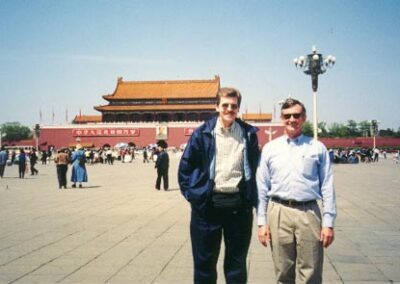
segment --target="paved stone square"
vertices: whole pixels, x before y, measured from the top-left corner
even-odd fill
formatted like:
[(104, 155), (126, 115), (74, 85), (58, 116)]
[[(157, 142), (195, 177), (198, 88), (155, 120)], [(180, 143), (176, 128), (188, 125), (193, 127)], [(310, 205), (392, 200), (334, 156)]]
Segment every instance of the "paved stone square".
[[(190, 208), (179, 192), (176, 176), (179, 157), (172, 154), (170, 173), (171, 187), (168, 192), (154, 190), (156, 172), (153, 163), (143, 164), (141, 160), (135, 160), (131, 163), (116, 162), (113, 166), (97, 164), (88, 166), (89, 182), (81, 189), (58, 189), (55, 164), (38, 165), (39, 175), (19, 179), (16, 166), (6, 168), (4, 178), (0, 180), (0, 283), (192, 283), (193, 270), (189, 232), (189, 222)], [(324, 267), (324, 283), (400, 283), (400, 166), (387, 159), (376, 163), (353, 165), (334, 165), (335, 180), (339, 214), (336, 224), (336, 241), (326, 251)], [(256, 239), (257, 227), (254, 223), (254, 231), (248, 259), (249, 283), (274, 283), (275, 279), (270, 250), (262, 247)], [(219, 283), (225, 283), (222, 270), (222, 254), (219, 263)]]

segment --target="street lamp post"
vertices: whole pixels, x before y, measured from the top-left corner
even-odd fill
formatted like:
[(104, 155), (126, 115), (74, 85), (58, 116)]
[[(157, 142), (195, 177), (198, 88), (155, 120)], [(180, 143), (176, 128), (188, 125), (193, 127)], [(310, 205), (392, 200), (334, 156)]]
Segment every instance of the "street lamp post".
[(373, 138), (373, 147), (375, 150), (376, 146), (376, 136), (378, 132), (378, 123), (380, 123), (376, 120), (372, 120), (368, 122), (370, 122), (370, 129), (371, 135)]
[(328, 55), (325, 59), (319, 52), (318, 54), (316, 48), (317, 47), (313, 46), (312, 53), (305, 56), (301, 56), (294, 59), (294, 63), (297, 68), (303, 70), (305, 74), (310, 75), (312, 80), (313, 98), (313, 127), (314, 139), (318, 139), (317, 112), (317, 97), (316, 95), (318, 87), (318, 75), (325, 73), (327, 69), (331, 67), (335, 64), (336, 59), (333, 55)]

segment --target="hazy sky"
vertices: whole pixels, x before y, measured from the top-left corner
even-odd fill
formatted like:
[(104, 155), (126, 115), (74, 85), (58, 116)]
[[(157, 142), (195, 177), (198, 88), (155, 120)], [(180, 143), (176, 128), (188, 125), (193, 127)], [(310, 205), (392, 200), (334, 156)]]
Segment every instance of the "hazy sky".
[(400, 0), (323, 1), (254, 1), (250, 0), (236, 1), (177, 1), (173, 0), (111, 1), (69, 0), (62, 1), (0, 0), (0, 96), (1, 102), (0, 123), (18, 121), (30, 127), (39, 122), (40, 109), (43, 124), (51, 124), (53, 111), (56, 124), (65, 123), (67, 109), (69, 121), (82, 110), (82, 114), (100, 114), (92, 106), (108, 104), (101, 96), (114, 92), (118, 76), (130, 81), (161, 80), (213, 79), (216, 74), (220, 76), (222, 86), (237, 87), (244, 94), (241, 111), (258, 112), (272, 112), (278, 101), (290, 95), (303, 101), (308, 109), (309, 118), (312, 118), (312, 93), (310, 77), (295, 68), (293, 58), (310, 53), (313, 45), (324, 55), (333, 54), (338, 63), (319, 78), (318, 101), (318, 119), (327, 123), (378, 119), (381, 128), (400, 128)]

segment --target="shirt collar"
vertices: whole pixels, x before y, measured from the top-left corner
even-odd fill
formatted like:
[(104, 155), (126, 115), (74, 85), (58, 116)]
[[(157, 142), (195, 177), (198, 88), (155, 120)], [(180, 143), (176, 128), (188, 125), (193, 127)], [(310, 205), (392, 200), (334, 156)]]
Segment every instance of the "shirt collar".
[(219, 118), (217, 119), (216, 128), (219, 133), (224, 133), (229, 132), (229, 133), (236, 129), (238, 126), (236, 121), (234, 121), (230, 127), (225, 128), (222, 123), (220, 119)]
[(292, 138), (294, 139), (287, 137), (289, 136), (285, 134), (285, 139), (289, 145), (291, 143), (299, 144), (299, 142), (301, 142), (303, 140), (304, 136), (305, 135), (301, 134), (295, 138)]

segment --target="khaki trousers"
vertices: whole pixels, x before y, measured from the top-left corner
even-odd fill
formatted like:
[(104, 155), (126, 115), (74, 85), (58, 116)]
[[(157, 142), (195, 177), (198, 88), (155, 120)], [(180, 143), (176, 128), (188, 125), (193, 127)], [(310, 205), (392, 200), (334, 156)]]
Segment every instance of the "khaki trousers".
[(270, 201), (268, 207), (268, 221), (271, 233), (271, 247), (277, 280), (277, 283), (310, 283), (315, 284), (322, 283), (323, 251), (322, 241), (320, 241), (321, 223), (321, 214), (317, 202), (298, 206), (289, 206)]

